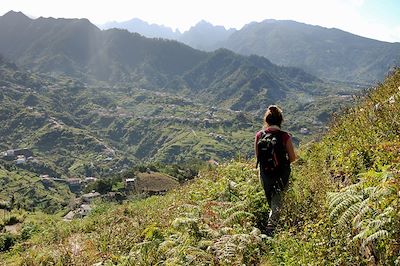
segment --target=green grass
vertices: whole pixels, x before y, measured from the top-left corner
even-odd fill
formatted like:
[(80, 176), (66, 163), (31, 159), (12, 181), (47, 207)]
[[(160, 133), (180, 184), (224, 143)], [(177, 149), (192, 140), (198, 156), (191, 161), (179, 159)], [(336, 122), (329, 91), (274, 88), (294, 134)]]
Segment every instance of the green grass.
[[(84, 220), (67, 223), (56, 217), (38, 213), (27, 217), (23, 225), (35, 226), (36, 230), (29, 240), (15, 245), (9, 253), (3, 255), (3, 259), (8, 263), (37, 265), (49, 263), (73, 264), (82, 265), (104, 261), (116, 263), (133, 263), (147, 265), (160, 261), (173, 264), (198, 263), (212, 263), (216, 260), (227, 263), (243, 260), (251, 263), (259, 261), (264, 245), (259, 231), (254, 227), (261, 210), (266, 209), (256, 171), (244, 163), (233, 163), (217, 169), (204, 172), (202, 177), (192, 183), (161, 197), (155, 197), (126, 203), (120, 206), (110, 205), (100, 205), (91, 216)], [(244, 250), (240, 247), (251, 242), (252, 248)], [(235, 188), (228, 188), (230, 180), (237, 184)], [(226, 244), (226, 250), (218, 249)], [(246, 200), (248, 194), (253, 195)], [(214, 249), (214, 253), (208, 254)]]
[(281, 220), (281, 231), (274, 239), (270, 254), (264, 257), (264, 264), (309, 265), (364, 265), (369, 264), (392, 265), (400, 261), (400, 227), (399, 202), (400, 136), (399, 132), (400, 106), (400, 71), (396, 70), (384, 83), (371, 90), (361, 99), (359, 104), (347, 110), (330, 125), (330, 130), (320, 142), (310, 144), (301, 148), (301, 155), (296, 165), (291, 187), (286, 196), (285, 213)]

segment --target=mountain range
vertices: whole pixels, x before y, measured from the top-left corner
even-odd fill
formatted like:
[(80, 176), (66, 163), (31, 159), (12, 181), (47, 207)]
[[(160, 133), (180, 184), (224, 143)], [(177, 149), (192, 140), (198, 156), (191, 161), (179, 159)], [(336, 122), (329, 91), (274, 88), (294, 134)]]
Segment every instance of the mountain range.
[[(173, 163), (196, 159), (204, 161), (211, 159), (221, 160), (234, 157), (238, 152), (246, 156), (252, 156), (252, 135), (261, 125), (261, 116), (268, 104), (279, 103), (286, 107), (289, 130), (297, 132), (305, 126), (313, 133), (322, 132), (330, 113), (337, 109), (344, 96), (357, 92), (344, 83), (326, 82), (298, 68), (278, 66), (261, 56), (244, 56), (225, 49), (208, 52), (197, 50), (177, 41), (149, 38), (120, 29), (100, 30), (86, 19), (63, 19), (45, 18), (31, 19), (21, 13), (10, 12), (0, 18), (0, 53), (6, 58), (1, 60), (2, 92), (2, 107), (0, 112), (3, 123), (0, 136), (2, 150), (25, 147), (30, 147), (56, 176), (103, 174), (107, 175), (111, 169), (119, 171), (124, 165), (151, 160)], [(295, 143), (308, 136), (295, 133)], [(34, 171), (44, 170), (43, 165)]]
[(105, 30), (114, 28), (125, 29), (131, 32), (135, 32), (150, 38), (162, 38), (175, 40), (186, 44), (196, 49), (207, 51), (212, 51), (220, 44), (227, 40), (230, 35), (236, 31), (235, 29), (227, 29), (222, 26), (215, 26), (204, 20), (202, 20), (188, 30), (181, 33), (179, 30), (173, 30), (172, 28), (156, 24), (150, 24), (137, 18), (131, 20), (122, 22), (110, 22), (97, 26), (101, 29)]
[(206, 54), (175, 41), (163, 40), (156, 40), (143, 37), (138, 34), (132, 34), (125, 30), (114, 30), (102, 31), (85, 19), (66, 19), (40, 18), (33, 20), (21, 13), (9, 12), (0, 18), (0, 53), (17, 64), (36, 71), (57, 74), (64, 74), (88, 80), (93, 79), (102, 81), (119, 82), (138, 82), (142, 79), (150, 79), (146, 81), (160, 87), (164, 83), (165, 79), (177, 74), (183, 72), (199, 62)]
[[(172, 31), (172, 29), (152, 24), (145, 29), (129, 22), (115, 23), (111, 27), (127, 29), (132, 32), (137, 32), (145, 36), (175, 39), (198, 49), (210, 51), (220, 48), (226, 48), (243, 55), (257, 55), (266, 57), (274, 63), (279, 65), (299, 67), (313, 74), (326, 79), (370, 84), (382, 80), (386, 74), (392, 67), (400, 64), (400, 43), (390, 43), (371, 39), (359, 36), (334, 28), (327, 28), (286, 20), (276, 20), (268, 19), (263, 21), (249, 23), (239, 30), (233, 29), (228, 30), (221, 26), (215, 26), (203, 20), (183, 33), (177, 32), (173, 35), (167, 33)], [(163, 29), (163, 33), (157, 34)], [(106, 28), (112, 25), (108, 24)]]
[(375, 83), (383, 79), (387, 72), (393, 67), (400, 64), (400, 43), (389, 43), (358, 36), (335, 28), (330, 29), (291, 21), (266, 20), (259, 23), (252, 23), (232, 34), (222, 46), (241, 54), (256, 54), (266, 57), (276, 64), (299, 67), (321, 78), (364, 83)]
[[(205, 51), (213, 51), (223, 47), (242, 55), (258, 55), (266, 58), (275, 64), (300, 68), (316, 76), (324, 79), (365, 84), (373, 84), (380, 81), (391, 68), (400, 64), (400, 43), (391, 43), (374, 40), (359, 36), (337, 29), (332, 29), (291, 21), (267, 20), (247, 24), (241, 30), (229, 29), (202, 21), (183, 33), (164, 26), (152, 24), (136, 19), (120, 23), (115, 22), (102, 25), (103, 31), (85, 19), (66, 19), (40, 18), (33, 20), (21, 13), (11, 11), (0, 18), (0, 33), (2, 37), (0, 44), (0, 52), (12, 61), (39, 71), (61, 73), (87, 78), (88, 74), (95, 80), (126, 82), (139, 81), (151, 72), (153, 77), (148, 81), (158, 87), (163, 85), (174, 75), (181, 74), (199, 63), (208, 55)], [(139, 33), (134, 34), (114, 28), (120, 28)]]
[(173, 30), (172, 28), (161, 25), (147, 23), (147, 22), (137, 18), (132, 19), (127, 21), (122, 22), (118, 22), (114, 21), (99, 25), (98, 26), (100, 29), (105, 30), (114, 28), (125, 29), (131, 32), (135, 32), (149, 38), (161, 38), (178, 40), (182, 33), (178, 30)]
[(18, 65), (34, 71), (58, 75), (63, 74), (88, 82), (106, 82), (113, 85), (119, 84), (161, 91), (167, 91), (202, 98), (209, 103), (219, 103), (222, 107), (252, 111), (259, 111), (261, 107), (284, 98), (289, 91), (297, 91), (323, 84), (321, 80), (299, 69), (290, 67), (282, 67), (272, 64), (267, 58), (256, 56), (242, 56), (227, 50), (221, 49), (209, 53), (197, 50), (176, 41), (147, 38), (125, 30), (113, 29), (102, 31), (85, 19), (60, 19), (46, 18), (30, 19), (21, 13), (9, 12), (0, 18), (0, 53)]

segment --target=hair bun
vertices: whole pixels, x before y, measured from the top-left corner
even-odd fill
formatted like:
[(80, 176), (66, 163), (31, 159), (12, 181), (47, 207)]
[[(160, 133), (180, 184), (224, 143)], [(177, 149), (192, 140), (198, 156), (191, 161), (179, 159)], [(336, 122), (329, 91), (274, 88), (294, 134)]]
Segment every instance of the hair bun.
[(275, 105), (271, 105), (267, 108), (271, 111), (276, 111), (277, 110), (277, 106)]
[(272, 105), (268, 106), (267, 110), (264, 116), (264, 120), (267, 126), (275, 125), (281, 127), (281, 124), (283, 120), (282, 110), (276, 105)]

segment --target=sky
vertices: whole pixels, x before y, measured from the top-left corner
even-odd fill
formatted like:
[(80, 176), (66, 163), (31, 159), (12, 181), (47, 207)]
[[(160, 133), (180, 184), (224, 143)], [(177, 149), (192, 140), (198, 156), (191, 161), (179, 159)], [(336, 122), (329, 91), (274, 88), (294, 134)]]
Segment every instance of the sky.
[(239, 29), (252, 21), (261, 21), (267, 19), (294, 20), (299, 22), (331, 28), (338, 28), (362, 36), (389, 42), (400, 42), (400, 0), (140, 0), (9, 0), (0, 0), (0, 16), (11, 10), (20, 11), (31, 17), (80, 18), (87, 18), (93, 23), (98, 25), (111, 21), (126, 21), (134, 18), (138, 18), (148, 22), (167, 26), (182, 31), (187, 30), (201, 20), (205, 20), (215, 25), (221, 25), (226, 27)]

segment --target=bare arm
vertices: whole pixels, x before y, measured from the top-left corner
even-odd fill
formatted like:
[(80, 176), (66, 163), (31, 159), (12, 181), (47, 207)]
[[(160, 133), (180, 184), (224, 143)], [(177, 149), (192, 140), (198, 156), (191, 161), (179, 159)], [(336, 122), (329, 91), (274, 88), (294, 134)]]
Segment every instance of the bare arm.
[(294, 162), (296, 160), (296, 156), (293, 145), (291, 138), (290, 137), (286, 143), (286, 148), (289, 156), (289, 160), (290, 162)]

